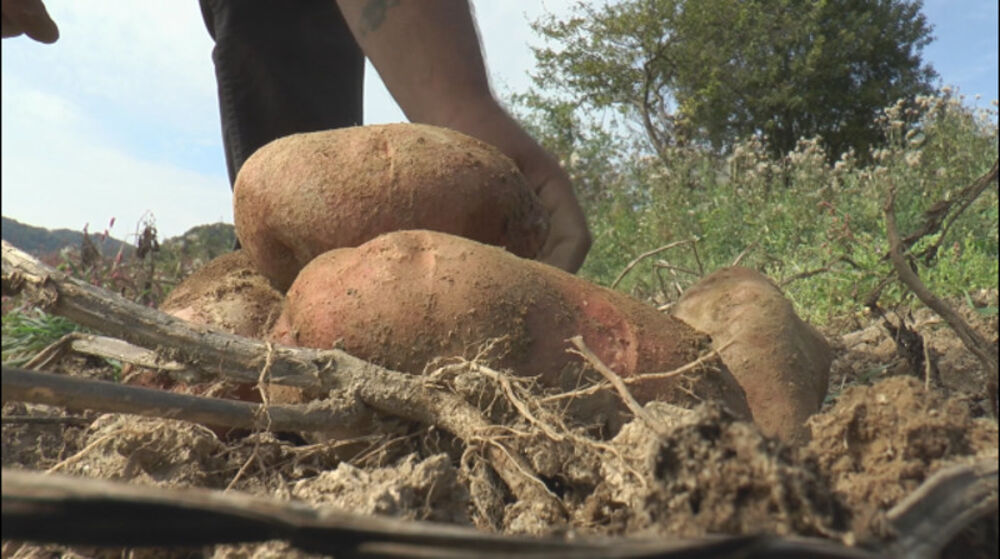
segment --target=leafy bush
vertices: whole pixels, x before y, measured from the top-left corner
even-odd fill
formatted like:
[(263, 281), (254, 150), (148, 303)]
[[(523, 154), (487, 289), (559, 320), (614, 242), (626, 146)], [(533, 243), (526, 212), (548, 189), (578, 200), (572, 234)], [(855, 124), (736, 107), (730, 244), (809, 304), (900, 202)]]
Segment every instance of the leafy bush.
[[(819, 138), (801, 140), (793, 151), (778, 160), (768, 154), (765, 137), (751, 137), (736, 145), (727, 157), (696, 146), (673, 146), (661, 157), (646, 156), (624, 142), (617, 155), (602, 150), (593, 166), (587, 159), (586, 138), (580, 135), (571, 155), (563, 154), (573, 178), (591, 184), (603, 180), (609, 189), (586, 204), (596, 243), (581, 273), (596, 282), (609, 286), (633, 257), (679, 239), (697, 239), (697, 254), (688, 247), (678, 247), (642, 262), (620, 283), (619, 288), (664, 304), (675, 298), (679, 289), (695, 281), (700, 268), (709, 271), (730, 264), (745, 252), (740, 264), (760, 269), (782, 285), (804, 315), (819, 323), (861, 312), (863, 302), (891, 272), (882, 208), (890, 185), (896, 188), (896, 217), (903, 236), (918, 229), (937, 203), (950, 200), (989, 169), (998, 152), (996, 109), (972, 111), (947, 87), (936, 96), (901, 101), (885, 109), (876, 121), (889, 140), (869, 154), (872, 163), (865, 165), (850, 151), (831, 164)], [(923, 238), (910, 250), (914, 254), (928, 253), (919, 263), (924, 281), (939, 295), (958, 296), (982, 288), (996, 288), (998, 271), (997, 190), (994, 183), (949, 228)], [(891, 281), (881, 291), (883, 304), (899, 303), (904, 292)], [(546, 138), (545, 124), (527, 114), (537, 133)], [(605, 168), (609, 159), (619, 163), (612, 173)]]

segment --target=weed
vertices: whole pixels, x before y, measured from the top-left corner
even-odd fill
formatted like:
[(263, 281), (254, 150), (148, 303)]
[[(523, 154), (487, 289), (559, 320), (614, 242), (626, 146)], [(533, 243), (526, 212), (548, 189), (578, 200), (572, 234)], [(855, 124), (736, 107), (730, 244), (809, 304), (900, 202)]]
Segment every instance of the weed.
[[(996, 157), (998, 140), (995, 109), (973, 111), (952, 91), (944, 88), (939, 96), (896, 102), (876, 118), (887, 140), (863, 159), (850, 152), (830, 164), (820, 138), (802, 139), (794, 150), (778, 160), (768, 154), (766, 136), (752, 137), (734, 147), (730, 154), (719, 154), (699, 145), (674, 146), (654, 158), (623, 138), (614, 154), (605, 149), (592, 165), (585, 157), (589, 151), (575, 146), (576, 160), (569, 170), (575, 182), (609, 185), (606, 192), (586, 204), (595, 243), (581, 274), (594, 281), (608, 286), (629, 261), (641, 253), (680, 239), (698, 239), (698, 251), (707, 271), (727, 266), (747, 250), (740, 264), (761, 270), (780, 284), (803, 316), (819, 324), (859, 315), (868, 296), (878, 292), (884, 305), (902, 304), (909, 295), (895, 281), (880, 287), (881, 279), (891, 275), (881, 206), (890, 183), (897, 188), (897, 219), (904, 235), (918, 229), (936, 202), (949, 200), (986, 171)], [(940, 296), (961, 297), (974, 290), (997, 287), (998, 261), (998, 204), (996, 187), (988, 188), (946, 232), (923, 238), (912, 249), (912, 253), (930, 255), (919, 260), (921, 278)], [(678, 250), (640, 264), (618, 287), (637, 296), (665, 304), (678, 296), (674, 283), (685, 287), (698, 279), (681, 273), (664, 284), (656, 275), (667, 263), (675, 269), (699, 269), (691, 251)]]
[(49, 314), (38, 308), (21, 308), (5, 313), (2, 317), (2, 359), (3, 363), (17, 366), (25, 363), (41, 350), (68, 334), (79, 329), (77, 325), (67, 319)]

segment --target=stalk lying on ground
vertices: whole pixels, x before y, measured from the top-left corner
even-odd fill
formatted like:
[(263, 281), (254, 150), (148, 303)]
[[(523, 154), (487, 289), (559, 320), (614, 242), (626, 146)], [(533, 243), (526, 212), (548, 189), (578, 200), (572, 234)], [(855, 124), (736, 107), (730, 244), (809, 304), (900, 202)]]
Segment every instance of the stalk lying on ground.
[(148, 348), (158, 348), (164, 360), (184, 362), (207, 378), (222, 377), (244, 383), (256, 383), (262, 376), (271, 382), (325, 391), (341, 387), (378, 412), (437, 427), (451, 433), (470, 446), (481, 446), (486, 439), (484, 451), (491, 464), (518, 499), (541, 503), (551, 511), (563, 511), (559, 501), (534, 474), (525, 460), (490, 436), (493, 427), (478, 410), (456, 395), (428, 386), (420, 378), (389, 370), (361, 360), (339, 350), (319, 350), (285, 347), (228, 334), (208, 327), (198, 326), (131, 302), (104, 290), (89, 285), (50, 267), (3, 241), (2, 248), (2, 288), (5, 295), (24, 294), (48, 311), (65, 317), (79, 324)]

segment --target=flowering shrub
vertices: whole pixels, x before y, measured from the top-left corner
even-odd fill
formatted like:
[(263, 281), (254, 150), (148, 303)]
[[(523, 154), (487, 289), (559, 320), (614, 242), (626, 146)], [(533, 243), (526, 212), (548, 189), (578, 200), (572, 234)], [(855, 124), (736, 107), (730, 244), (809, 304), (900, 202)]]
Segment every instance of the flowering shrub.
[[(860, 311), (862, 302), (890, 272), (882, 208), (890, 185), (896, 189), (896, 215), (903, 237), (923, 224), (924, 214), (938, 202), (950, 200), (990, 168), (998, 152), (996, 101), (990, 109), (971, 110), (947, 87), (937, 95), (896, 102), (876, 118), (886, 141), (863, 158), (850, 151), (831, 164), (819, 138), (801, 139), (795, 150), (778, 160), (768, 156), (765, 137), (750, 137), (722, 156), (697, 146), (673, 147), (661, 157), (618, 157), (629, 168), (620, 174), (631, 177), (632, 187), (615, 189), (608, 198), (588, 208), (596, 244), (582, 272), (592, 279), (608, 285), (636, 255), (682, 238), (697, 239), (698, 254), (681, 246), (642, 263), (618, 286), (638, 296), (669, 303), (680, 289), (696, 280), (697, 273), (728, 265), (745, 252), (740, 264), (759, 268), (783, 286), (803, 314), (820, 323)], [(911, 250), (917, 255), (934, 244), (946, 248), (921, 261), (920, 276), (938, 294), (958, 296), (976, 289), (997, 287), (998, 237), (997, 189), (995, 183), (969, 207), (941, 239), (941, 231), (923, 238)], [(893, 281), (882, 293), (884, 304), (898, 301), (903, 294)], [(574, 169), (587, 169), (584, 161)]]

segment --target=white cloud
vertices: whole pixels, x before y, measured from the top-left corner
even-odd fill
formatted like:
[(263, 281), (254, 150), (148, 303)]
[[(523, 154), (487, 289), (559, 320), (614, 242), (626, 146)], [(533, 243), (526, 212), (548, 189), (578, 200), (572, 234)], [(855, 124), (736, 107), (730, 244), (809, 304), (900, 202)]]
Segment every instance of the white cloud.
[(54, 45), (40, 45), (23, 38), (4, 41), (4, 66), (13, 61), (10, 72), (28, 76), (39, 85), (72, 93), (91, 104), (112, 107), (123, 113), (142, 114), (147, 118), (170, 124), (184, 133), (218, 136), (215, 80), (211, 54), (212, 42), (203, 24), (197, 2), (179, 2), (168, 0), (146, 0), (139, 2), (125, 0), (80, 2), (68, 0), (48, 0), (45, 5), (60, 28), (61, 38)]
[(146, 211), (153, 211), (162, 236), (178, 235), (195, 225), (219, 221), (232, 221), (231, 198), (226, 177), (193, 172), (170, 164), (147, 161), (110, 144), (102, 136), (102, 124), (89, 117), (70, 100), (53, 93), (35, 90), (13, 78), (3, 80), (3, 132), (0, 148), (2, 152), (2, 206), (5, 215), (33, 225), (55, 228), (67, 227), (77, 229), (89, 223), (92, 231), (101, 230), (112, 217), (118, 224), (112, 234), (123, 236), (132, 232), (135, 223)]
[[(34, 225), (55, 228), (65, 227), (78, 229), (89, 223), (91, 231), (100, 230), (113, 217), (118, 223), (113, 234), (122, 236), (131, 232), (136, 222), (148, 211), (154, 213), (159, 231), (165, 237), (178, 235), (196, 225), (221, 221), (232, 222), (231, 195), (226, 181), (170, 166), (140, 160), (113, 148), (89, 143), (84, 137), (66, 135), (48, 146), (24, 145), (4, 150), (2, 202), (5, 214)], [(58, 163), (53, 165), (53, 152), (58, 158)], [(46, 146), (52, 151), (41, 151)]]

